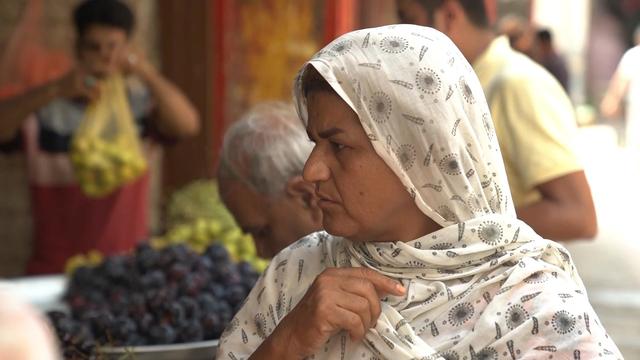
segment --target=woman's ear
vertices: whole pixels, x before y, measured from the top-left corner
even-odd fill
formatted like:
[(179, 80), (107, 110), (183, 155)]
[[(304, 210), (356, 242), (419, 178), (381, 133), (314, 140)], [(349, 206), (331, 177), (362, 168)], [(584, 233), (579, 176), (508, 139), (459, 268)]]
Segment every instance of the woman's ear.
[(308, 210), (312, 221), (320, 227), (322, 223), (322, 212), (318, 205), (318, 198), (315, 191), (315, 185), (304, 180), (302, 176), (298, 175), (289, 179), (285, 190), (286, 196), (293, 200), (295, 203), (300, 205), (303, 209)]

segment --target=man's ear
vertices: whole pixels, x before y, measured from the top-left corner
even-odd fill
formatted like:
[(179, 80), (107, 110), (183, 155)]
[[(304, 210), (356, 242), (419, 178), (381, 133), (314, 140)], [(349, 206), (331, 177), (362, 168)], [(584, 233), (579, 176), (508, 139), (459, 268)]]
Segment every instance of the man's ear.
[(74, 41), (74, 54), (76, 58), (76, 59), (80, 59), (82, 43), (80, 38), (77, 34), (76, 37)]
[(309, 210), (313, 221), (321, 224), (322, 220), (322, 212), (318, 205), (318, 198), (315, 191), (315, 185), (304, 180), (302, 176), (298, 175), (289, 179), (285, 190), (286, 196), (292, 199), (302, 207)]
[(464, 10), (461, 4), (457, 1), (445, 1), (442, 5), (435, 13), (440, 13), (439, 15), (443, 24), (442, 33), (449, 34), (455, 26), (457, 22), (460, 22), (461, 18), (465, 16)]

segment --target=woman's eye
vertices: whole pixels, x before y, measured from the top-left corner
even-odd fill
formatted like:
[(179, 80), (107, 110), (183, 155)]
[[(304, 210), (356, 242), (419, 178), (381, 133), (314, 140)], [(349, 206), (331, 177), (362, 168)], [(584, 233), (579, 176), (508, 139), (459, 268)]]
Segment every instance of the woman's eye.
[(343, 150), (346, 146), (342, 144), (334, 142), (331, 142), (332, 147), (337, 151)]
[(253, 235), (258, 238), (268, 238), (270, 235), (271, 231), (269, 227), (267, 226), (257, 229)]

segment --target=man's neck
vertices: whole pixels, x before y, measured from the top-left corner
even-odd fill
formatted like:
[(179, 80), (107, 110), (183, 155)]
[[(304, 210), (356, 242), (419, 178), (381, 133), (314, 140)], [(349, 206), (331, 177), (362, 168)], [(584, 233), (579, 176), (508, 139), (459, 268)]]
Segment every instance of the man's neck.
[(465, 44), (463, 53), (469, 63), (473, 65), (476, 60), (481, 56), (490, 45), (496, 36), (494, 32), (488, 29), (474, 29), (474, 32), (469, 32), (467, 33), (472, 34), (464, 39), (464, 44)]

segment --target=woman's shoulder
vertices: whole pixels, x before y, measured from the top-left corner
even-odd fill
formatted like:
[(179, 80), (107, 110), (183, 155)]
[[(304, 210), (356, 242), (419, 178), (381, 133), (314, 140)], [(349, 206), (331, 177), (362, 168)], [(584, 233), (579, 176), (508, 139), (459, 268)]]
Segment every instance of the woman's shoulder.
[(293, 257), (321, 255), (329, 257), (325, 260), (329, 260), (333, 259), (337, 249), (343, 245), (345, 241), (343, 238), (333, 236), (324, 231), (319, 231), (307, 235), (301, 238), (284, 249), (280, 251), (272, 261), (273, 262), (277, 262), (277, 260), (284, 260)]
[(317, 276), (326, 268), (332, 266), (335, 251), (334, 247), (342, 242), (342, 238), (336, 238), (322, 231), (307, 235), (281, 251), (275, 256), (252, 290), (238, 313), (221, 338), (218, 354), (232, 354), (237, 358), (248, 357), (271, 333), (282, 319), (297, 305)]
[[(281, 302), (286, 297), (286, 303), (295, 305), (300, 299), (318, 275), (327, 268), (336, 266), (335, 258), (338, 251), (336, 247), (344, 240), (332, 236), (324, 232), (317, 232), (306, 236), (279, 252), (271, 261), (252, 291), (256, 297), (257, 303), (264, 305), (273, 302)], [(277, 304), (273, 307), (278, 308)]]
[[(302, 291), (302, 295), (315, 278), (319, 274), (326, 268), (335, 266), (335, 247), (341, 240), (330, 235), (323, 231), (319, 231), (306, 236), (293, 243), (281, 251), (274, 257), (254, 288), (259, 293), (266, 292), (268, 298), (273, 295), (274, 299), (278, 298), (277, 293), (282, 290), (286, 290), (291, 295), (299, 295), (297, 291)], [(296, 284), (293, 288), (287, 290), (291, 284)]]

